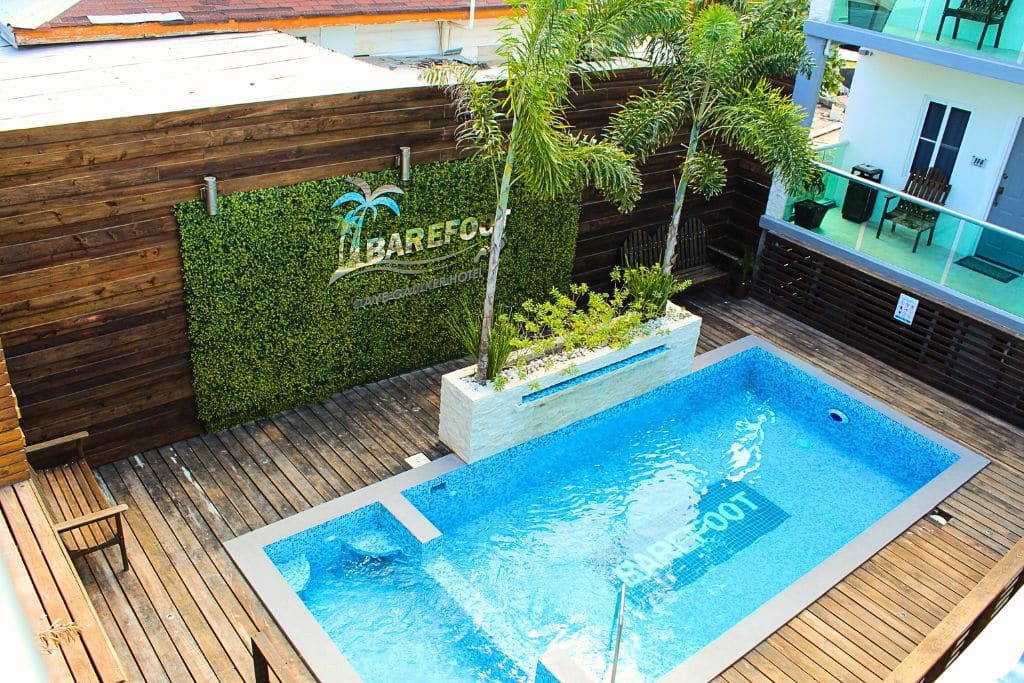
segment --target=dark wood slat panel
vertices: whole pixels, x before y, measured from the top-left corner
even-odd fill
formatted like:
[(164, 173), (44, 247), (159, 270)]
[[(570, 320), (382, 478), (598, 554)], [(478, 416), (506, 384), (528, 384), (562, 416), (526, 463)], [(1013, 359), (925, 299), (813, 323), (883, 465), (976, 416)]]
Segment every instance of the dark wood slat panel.
[(774, 307), (886, 362), (956, 397), (978, 406), (1018, 426), (1024, 425), (1024, 339), (922, 296), (913, 327), (894, 321), (891, 315), (902, 288), (843, 263), (768, 233), (755, 289), (757, 296)]

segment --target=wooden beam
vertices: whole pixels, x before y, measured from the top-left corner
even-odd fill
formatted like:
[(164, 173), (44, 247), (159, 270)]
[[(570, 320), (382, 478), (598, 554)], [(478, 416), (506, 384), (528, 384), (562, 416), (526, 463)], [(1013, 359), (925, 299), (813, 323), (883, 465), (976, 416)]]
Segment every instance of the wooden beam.
[(30, 475), (25, 445), (25, 437), (20, 425), (20, 412), (15, 394), (9, 376), (3, 348), (0, 344), (0, 415), (5, 416), (0, 422), (0, 487), (28, 479)]

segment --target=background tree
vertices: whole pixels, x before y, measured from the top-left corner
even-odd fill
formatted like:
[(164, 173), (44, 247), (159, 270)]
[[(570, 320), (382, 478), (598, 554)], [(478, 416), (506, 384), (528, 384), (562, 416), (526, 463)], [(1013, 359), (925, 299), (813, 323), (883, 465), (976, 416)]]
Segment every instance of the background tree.
[(492, 162), (497, 202), (491, 238), (476, 377), (481, 384), (501, 369), (487, 367), (500, 254), (507, 219), (510, 188), (519, 183), (536, 196), (546, 198), (578, 193), (582, 187), (591, 183), (622, 211), (632, 208), (640, 194), (641, 180), (629, 154), (608, 140), (598, 140), (573, 130), (565, 117), (574, 89), (589, 89), (592, 79), (608, 72), (616, 59), (634, 50), (641, 36), (667, 28), (668, 0), (530, 0), (520, 7), (520, 12), (502, 26), (498, 55), (504, 61), (505, 77), (491, 82), (478, 82), (478, 70), (472, 66), (448, 63), (427, 71), (425, 78), (432, 84), (445, 86), (455, 103), (460, 124), (456, 132), (459, 143)]
[(689, 187), (708, 198), (722, 193), (727, 179), (726, 163), (713, 146), (717, 141), (751, 154), (771, 173), (777, 173), (787, 188), (809, 186), (821, 181), (807, 132), (801, 125), (805, 113), (771, 81), (775, 77), (809, 72), (813, 62), (804, 44), (802, 22), (806, 14), (806, 0), (719, 0), (683, 0), (668, 17), (669, 27), (653, 36), (646, 49), (659, 87), (631, 98), (610, 123), (605, 137), (634, 155), (638, 164), (689, 128), (662, 264), (663, 273), (670, 274), (674, 263), (682, 207)]

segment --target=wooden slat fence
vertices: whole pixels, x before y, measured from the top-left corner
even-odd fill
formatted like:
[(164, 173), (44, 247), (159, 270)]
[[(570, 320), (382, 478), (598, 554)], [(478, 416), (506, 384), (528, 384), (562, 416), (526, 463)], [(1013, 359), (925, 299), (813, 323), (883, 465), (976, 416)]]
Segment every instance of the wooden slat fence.
[(755, 286), (756, 296), (775, 308), (881, 360), (941, 390), (1016, 425), (1024, 427), (1024, 338), (976, 319), (918, 294), (920, 301), (912, 327), (892, 319), (894, 309), (903, 288), (837, 260), (768, 233)]

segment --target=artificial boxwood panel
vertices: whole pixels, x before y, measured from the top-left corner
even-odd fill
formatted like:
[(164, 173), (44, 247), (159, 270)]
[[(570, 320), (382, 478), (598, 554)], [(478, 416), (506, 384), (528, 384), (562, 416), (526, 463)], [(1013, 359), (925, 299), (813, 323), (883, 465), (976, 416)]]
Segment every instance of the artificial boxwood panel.
[[(346, 388), (463, 355), (446, 322), (465, 308), (481, 306), (484, 282), (482, 278), (355, 310), (351, 303), (380, 292), (389, 292), (486, 265), (486, 258), (475, 263), (473, 249), (427, 274), (412, 275), (386, 272), (353, 273), (327, 285), (338, 263), (339, 216), (352, 206), (331, 210), (334, 199), (357, 188), (340, 178), (222, 196), (217, 216), (209, 216), (202, 201), (191, 201), (175, 207), (182, 238), (183, 267), (198, 415), (208, 429), (218, 429), (319, 400)], [(499, 306), (512, 307), (527, 298), (544, 297), (551, 287), (566, 287), (569, 281), (579, 218), (579, 199), (540, 202), (513, 191), (506, 246), (502, 252), (498, 294)], [(371, 187), (396, 183), (406, 194), (396, 197), (402, 213), (397, 217), (385, 209), (367, 217), (362, 232), (363, 241), (470, 215), (490, 226), (495, 205), (493, 180), (489, 168), (479, 161), (465, 160), (415, 166), (410, 182), (400, 183), (395, 171), (361, 174)], [(409, 258), (437, 255), (429, 251)]]

